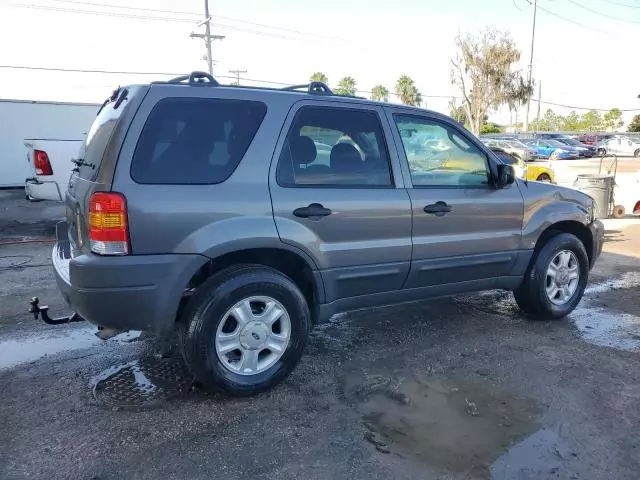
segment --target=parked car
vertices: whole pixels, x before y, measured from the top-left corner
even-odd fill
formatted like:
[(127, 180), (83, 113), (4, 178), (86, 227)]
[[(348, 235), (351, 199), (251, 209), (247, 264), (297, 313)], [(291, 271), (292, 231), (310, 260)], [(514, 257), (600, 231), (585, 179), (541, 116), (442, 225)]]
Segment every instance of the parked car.
[(578, 156), (588, 158), (593, 157), (596, 153), (596, 148), (589, 146), (585, 145), (579, 141), (572, 138), (566, 137), (561, 137), (554, 139), (556, 141), (574, 148), (578, 152)]
[(80, 140), (61, 140), (25, 139), (24, 144), (27, 148), (27, 159), (32, 176), (25, 179), (25, 193), (28, 200), (46, 200), (63, 201), (71, 171), (74, 166), (73, 160), (82, 157), (79, 154), (84, 142)]
[(528, 145), (534, 149), (538, 158), (544, 158), (557, 160), (560, 159), (574, 159), (579, 157), (577, 150), (567, 145), (562, 144), (552, 139), (545, 140), (543, 139), (532, 139), (528, 140), (522, 140)]
[(577, 140), (584, 144), (588, 146), (594, 146), (595, 144), (613, 137), (613, 134), (585, 134), (577, 136)]
[(551, 161), (543, 163), (531, 161), (527, 162), (499, 147), (489, 147), (504, 164), (513, 166), (517, 177), (529, 181), (535, 181), (555, 183), (555, 175)]
[(599, 155), (612, 154), (624, 156), (629, 156), (640, 157), (640, 140), (633, 137), (625, 137), (619, 136), (598, 142), (595, 146), (596, 150)]
[[(534, 317), (557, 320), (576, 308), (587, 284), (589, 271), (601, 252), (604, 232), (602, 223), (595, 218), (594, 199), (574, 189), (516, 179), (513, 167), (505, 164), (465, 128), (445, 115), (423, 109), (335, 95), (323, 84), (277, 89), (222, 86), (208, 74), (197, 72), (170, 81), (122, 87), (104, 104), (87, 137), (84, 158), (70, 180), (66, 196), (67, 218), (57, 226), (57, 242), (52, 255), (54, 274), (63, 296), (78, 315), (102, 327), (102, 337), (129, 329), (169, 332), (178, 330), (180, 350), (193, 376), (206, 387), (239, 396), (264, 391), (282, 381), (298, 363), (313, 323), (325, 321), (338, 312), (486, 289), (512, 290), (519, 306)], [(419, 158), (412, 169), (407, 138), (400, 133), (414, 129), (439, 139), (448, 149), (420, 151), (419, 156), (438, 152), (435, 164), (429, 165), (430, 158)], [(338, 132), (333, 138), (350, 138), (365, 155), (341, 140), (331, 146), (328, 164), (318, 161), (316, 143), (328, 143), (326, 132)]]
[(482, 139), (485, 145), (502, 149), (508, 153), (516, 156), (520, 159), (526, 162), (537, 158), (536, 153), (531, 147), (516, 139)]

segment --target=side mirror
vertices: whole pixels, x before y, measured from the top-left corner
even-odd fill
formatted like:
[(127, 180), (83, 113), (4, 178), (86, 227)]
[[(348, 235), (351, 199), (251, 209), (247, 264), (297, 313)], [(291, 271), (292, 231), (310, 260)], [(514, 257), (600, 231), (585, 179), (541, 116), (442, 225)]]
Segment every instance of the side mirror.
[(511, 165), (499, 164), (497, 166), (497, 188), (503, 188), (506, 186), (514, 183), (516, 177), (514, 168)]

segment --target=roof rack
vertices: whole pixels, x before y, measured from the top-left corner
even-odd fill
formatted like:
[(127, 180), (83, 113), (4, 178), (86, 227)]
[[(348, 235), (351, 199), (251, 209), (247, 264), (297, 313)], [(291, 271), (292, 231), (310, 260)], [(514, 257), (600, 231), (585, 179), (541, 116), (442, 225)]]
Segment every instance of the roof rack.
[(188, 75), (179, 76), (169, 80), (169, 83), (182, 83), (186, 81), (190, 84), (216, 86), (220, 86), (220, 84), (213, 76), (208, 73), (199, 71), (195, 71)]
[(295, 85), (282, 88), (281, 90), (288, 91), (298, 91), (296, 90), (306, 89), (309, 94), (334, 95), (332, 91), (326, 84), (322, 82), (315, 81), (308, 84)]

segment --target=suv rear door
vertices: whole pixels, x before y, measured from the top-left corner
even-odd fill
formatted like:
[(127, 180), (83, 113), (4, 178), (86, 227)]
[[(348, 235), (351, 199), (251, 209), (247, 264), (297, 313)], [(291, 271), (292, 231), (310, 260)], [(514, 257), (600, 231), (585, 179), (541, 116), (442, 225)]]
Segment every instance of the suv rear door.
[[(413, 252), (411, 270), (405, 288), (451, 285), (451, 292), (493, 287), (498, 277), (509, 276), (518, 262), (521, 245), (523, 213), (523, 197), (516, 183), (499, 190), (490, 185), (491, 161), (479, 142), (461, 127), (444, 117), (430, 114), (415, 114), (399, 108), (387, 107), (388, 118), (393, 127), (396, 142), (405, 157), (402, 165), (405, 170), (405, 179), (413, 206)], [(433, 139), (426, 144), (414, 144), (411, 140), (413, 132), (422, 132)]]
[(411, 210), (409, 198), (404, 186), (397, 155), (392, 143), (388, 124), (380, 119), (385, 115), (380, 107), (325, 99), (298, 101), (290, 111), (277, 147), (270, 175), (270, 189), (276, 226), (282, 241), (298, 247), (313, 257), (322, 273), (327, 301), (401, 289), (409, 271), (411, 255)]

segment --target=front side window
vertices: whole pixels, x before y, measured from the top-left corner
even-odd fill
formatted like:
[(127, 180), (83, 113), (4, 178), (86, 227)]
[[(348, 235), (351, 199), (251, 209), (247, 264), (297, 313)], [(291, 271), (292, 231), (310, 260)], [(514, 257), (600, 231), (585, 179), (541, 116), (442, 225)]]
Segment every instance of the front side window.
[[(411, 173), (412, 182), (414, 186), (432, 186), (463, 187), (489, 185), (489, 174), (486, 157), (480, 149), (466, 139), (455, 129), (451, 126), (431, 120), (411, 116), (395, 115), (394, 118), (400, 133)], [(418, 137), (420, 141), (411, 141), (414, 136)]]
[(378, 115), (374, 112), (341, 108), (304, 106), (298, 111), (288, 133), (280, 156), (276, 176), (280, 186), (357, 187), (365, 187), (380, 188), (393, 186), (389, 158)]
[(233, 172), (243, 157), (254, 137), (266, 113), (266, 105), (260, 102), (239, 100), (213, 99), (172, 98), (160, 101), (152, 110), (146, 122), (135, 150), (131, 166), (131, 176), (136, 182), (146, 184), (214, 184), (224, 182)]

